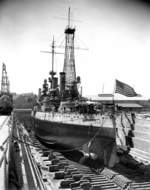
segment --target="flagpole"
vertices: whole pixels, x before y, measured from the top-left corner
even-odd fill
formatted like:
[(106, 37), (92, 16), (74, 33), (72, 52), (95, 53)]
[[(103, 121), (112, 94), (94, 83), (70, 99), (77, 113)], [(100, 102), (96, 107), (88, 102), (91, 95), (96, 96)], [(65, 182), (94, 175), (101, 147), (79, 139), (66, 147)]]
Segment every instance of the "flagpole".
[(115, 106), (115, 98), (114, 100), (115, 96), (116, 86), (116, 79), (115, 79), (113, 92), (113, 103)]
[(116, 78), (114, 82), (113, 96), (113, 102), (112, 115), (112, 119), (114, 131), (115, 139), (115, 147), (116, 145), (116, 135), (117, 131), (116, 127), (116, 123), (115, 110), (115, 98), (116, 84)]
[(104, 94), (104, 82), (102, 85), (102, 94)]

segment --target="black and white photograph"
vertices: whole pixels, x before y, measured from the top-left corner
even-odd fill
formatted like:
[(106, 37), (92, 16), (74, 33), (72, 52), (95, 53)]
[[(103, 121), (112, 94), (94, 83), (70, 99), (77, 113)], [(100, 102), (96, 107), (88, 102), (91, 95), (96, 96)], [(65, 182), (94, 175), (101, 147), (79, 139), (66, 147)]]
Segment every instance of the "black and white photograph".
[(0, 190), (130, 190), (150, 190), (150, 61), (150, 0), (0, 0), (0, 130)]

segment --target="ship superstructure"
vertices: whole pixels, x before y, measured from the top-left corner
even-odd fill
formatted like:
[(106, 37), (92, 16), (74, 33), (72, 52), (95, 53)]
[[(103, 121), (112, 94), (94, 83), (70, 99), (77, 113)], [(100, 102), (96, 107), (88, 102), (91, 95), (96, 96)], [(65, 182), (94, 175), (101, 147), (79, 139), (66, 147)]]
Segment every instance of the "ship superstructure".
[[(56, 73), (54, 70), (54, 55), (57, 54), (62, 54), (55, 51), (55, 45), (54, 36), (51, 47), (51, 52), (44, 51), (44, 52), (53, 54), (52, 55), (52, 68), (50, 72), (49, 71), (50, 76), (48, 80), (46, 78), (44, 81), (42, 92), (40, 88), (39, 93), (39, 98), (45, 99), (45, 101), (43, 101), (48, 103), (48, 102), (52, 105), (56, 100), (57, 102), (54, 106), (54, 109), (58, 110), (59, 104), (64, 104), (61, 102), (69, 101), (67, 100), (73, 101), (78, 100), (80, 96), (79, 95), (78, 89), (77, 87), (80, 82), (80, 76), (76, 77), (75, 59), (74, 50), (74, 48), (75, 28), (70, 26), (70, 8), (69, 6), (68, 20), (68, 24), (64, 32), (65, 34), (65, 46), (64, 59), (63, 72), (60, 72), (59, 80), (60, 80), (58, 85), (58, 77), (56, 77)], [(43, 109), (47, 109), (48, 108), (45, 103), (43, 105)], [(49, 87), (48, 82), (50, 82), (50, 86)]]

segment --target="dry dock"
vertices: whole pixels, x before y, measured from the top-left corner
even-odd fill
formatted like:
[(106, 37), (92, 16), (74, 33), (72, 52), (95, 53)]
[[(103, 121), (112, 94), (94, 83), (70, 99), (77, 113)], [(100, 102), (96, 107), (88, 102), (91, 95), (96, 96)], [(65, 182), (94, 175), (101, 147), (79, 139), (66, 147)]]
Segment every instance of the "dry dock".
[[(96, 168), (92, 167), (92, 165), (85, 165), (72, 161), (65, 157), (65, 154), (59, 152), (51, 149), (47, 148), (38, 141), (35, 137), (33, 133), (28, 133), (22, 124), (17, 121), (14, 117), (11, 122), (13, 127), (11, 149), (12, 153), (10, 166), (11, 170), (11, 174), (9, 181), (9, 189), (34, 190), (34, 189), (45, 190), (71, 189), (74, 190), (97, 190), (101, 189), (106, 190), (122, 190), (120, 189), (129, 190), (146, 190), (150, 190), (150, 164), (149, 160), (146, 160), (141, 157), (138, 161), (137, 157), (137, 155), (133, 150), (131, 153), (132, 157), (128, 155), (121, 156), (121, 163), (117, 164), (114, 168), (106, 168), (108, 167)], [(14, 169), (12, 166), (12, 162), (15, 167)]]

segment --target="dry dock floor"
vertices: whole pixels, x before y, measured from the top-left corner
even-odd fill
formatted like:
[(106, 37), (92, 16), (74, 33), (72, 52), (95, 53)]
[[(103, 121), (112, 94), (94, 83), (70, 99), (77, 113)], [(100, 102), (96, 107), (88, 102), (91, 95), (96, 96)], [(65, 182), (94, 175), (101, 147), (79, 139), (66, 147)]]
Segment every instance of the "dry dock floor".
[[(28, 134), (24, 127), (21, 123), (15, 122), (15, 138), (19, 148), (19, 155), (18, 161), (21, 157), (20, 166), (20, 172), (22, 183), (21, 190), (32, 190), (36, 189), (43, 190), (59, 190), (63, 189), (82, 190), (122, 190), (120, 189), (129, 190), (150, 190), (150, 164), (148, 160), (145, 164), (141, 157), (141, 160), (131, 159), (131, 157), (135, 156), (133, 150), (132, 155), (122, 156), (122, 162), (118, 164), (113, 168), (109, 168), (105, 167), (101, 168), (94, 168), (83, 165), (72, 161), (67, 158), (61, 153), (51, 149), (47, 148), (43, 145), (35, 138), (34, 134)], [(130, 158), (131, 162), (127, 162)]]

